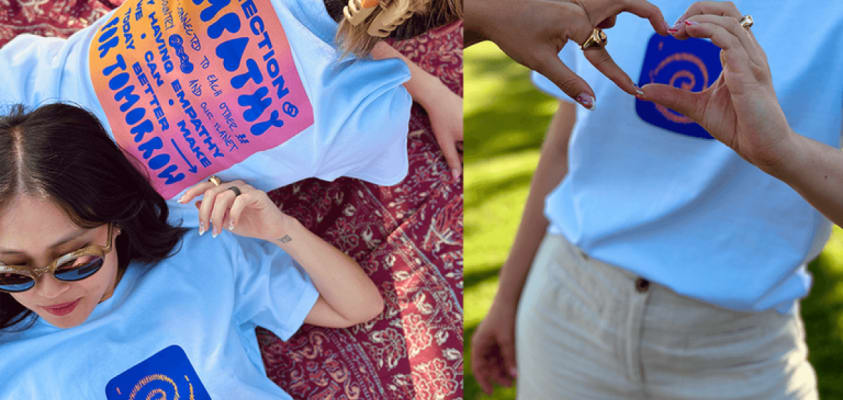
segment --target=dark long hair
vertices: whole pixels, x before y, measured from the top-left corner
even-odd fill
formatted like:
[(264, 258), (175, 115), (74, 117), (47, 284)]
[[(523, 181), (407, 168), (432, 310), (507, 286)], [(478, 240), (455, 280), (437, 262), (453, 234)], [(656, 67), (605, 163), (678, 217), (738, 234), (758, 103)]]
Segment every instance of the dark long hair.
[[(48, 104), (27, 113), (22, 105), (13, 106), (10, 113), (0, 119), (0, 208), (5, 207), (16, 194), (43, 196), (53, 201), (64, 210), (73, 222), (84, 228), (91, 228), (110, 222), (122, 230), (115, 243), (118, 259), (118, 267), (122, 272), (131, 261), (153, 263), (171, 255), (185, 230), (167, 224), (168, 208), (163, 197), (154, 190), (147, 180), (109, 137), (95, 116), (80, 107), (64, 104)], [(6, 293), (0, 293), (0, 329), (9, 327), (28, 318), (32, 313)]]

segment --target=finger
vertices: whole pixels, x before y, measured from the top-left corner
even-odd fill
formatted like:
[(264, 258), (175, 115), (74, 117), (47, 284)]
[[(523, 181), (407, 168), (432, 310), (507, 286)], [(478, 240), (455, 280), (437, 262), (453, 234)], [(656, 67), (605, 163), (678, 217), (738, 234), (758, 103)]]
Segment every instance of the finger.
[(736, 37), (747, 54), (750, 59), (757, 63), (761, 63), (764, 61), (759, 58), (763, 51), (760, 46), (752, 35), (751, 31), (741, 26), (739, 21), (731, 17), (727, 17), (714, 15), (700, 15), (689, 18), (686, 23), (682, 23), (687, 27), (690, 27), (689, 23), (708, 23), (720, 26)]
[(184, 204), (188, 202), (195, 197), (200, 195), (206, 191), (206, 190), (215, 186), (212, 182), (207, 181), (203, 181), (195, 185), (187, 190), (178, 200), (179, 203)]
[(253, 196), (254, 191), (247, 192), (243, 192), (240, 196), (236, 196), (229, 210), (229, 225), (228, 229), (231, 230), (235, 229), (245, 209), (256, 202), (254, 195)]
[(488, 372), (489, 366), (484, 356), (489, 350), (489, 342), (483, 337), (476, 334), (472, 337), (472, 342), (471, 346), (472, 350), (471, 357), (472, 371), (477, 382), (486, 395), (491, 395), (493, 391), (493, 387)]
[(456, 142), (449, 137), (441, 139), (437, 137), (437, 140), (442, 151), (450, 171), (450, 175), (454, 182), (458, 182), (461, 173), (462, 167), (460, 160), (459, 154), (456, 147)]
[[(232, 190), (227, 189), (217, 194), (215, 198), (211, 213), (209, 227), (212, 227), (212, 235), (215, 237), (221, 233), (225, 226), (224, 224), (225, 218), (232, 204), (237, 196)], [(227, 187), (232, 187), (232, 185), (228, 185)]]
[(633, 95), (639, 95), (643, 94), (634, 82), (613, 60), (605, 48), (591, 49), (583, 53), (592, 65), (612, 81), (620, 88), (626, 92)]
[(554, 54), (548, 57), (545, 57), (535, 69), (550, 80), (566, 94), (584, 107), (590, 110), (594, 108), (596, 104), (594, 93), (590, 86), (580, 77), (572, 71)]
[(703, 115), (703, 98), (704, 94), (691, 92), (663, 84), (647, 84), (642, 87), (646, 99), (653, 102), (674, 110), (688, 117), (697, 122), (701, 122)]
[(517, 377), (517, 368), (515, 346), (513, 338), (502, 338), (500, 345), (501, 353), (506, 370), (507, 374), (513, 379)]
[(714, 15), (734, 18), (738, 20), (743, 16), (733, 3), (726, 2), (703, 1), (692, 4), (683, 15), (678, 18), (672, 28), (677, 30), (677, 33), (670, 32), (678, 39), (687, 39), (688, 37), (684, 30), (684, 21), (695, 15)]
[(640, 17), (648, 20), (655, 31), (664, 36), (669, 34), (668, 30), (669, 26), (659, 8), (651, 3), (644, 0), (629, 0), (621, 2), (622, 6), (621, 11), (629, 12)]
[(741, 13), (733, 3), (729, 1), (700, 1), (691, 5), (682, 16), (679, 17), (678, 21), (683, 21), (695, 15), (700, 15), (707, 14), (732, 17), (739, 20), (742, 16)]
[(218, 186), (212, 186), (204, 191), (202, 201), (199, 210), (198, 218), (199, 220), (199, 231), (200, 235), (204, 234), (210, 227), (209, 223), (211, 212), (213, 208), (216, 195), (226, 189), (222, 185)]
[(686, 20), (686, 31), (691, 37), (702, 38), (708, 38), (714, 44), (725, 52), (726, 63), (724, 66), (733, 72), (740, 73), (751, 73), (752, 61), (738, 38), (723, 27), (715, 24), (704, 22), (698, 22), (691, 20)]
[(601, 23), (597, 25), (597, 28), (603, 29), (607, 29), (611, 28), (615, 25), (616, 21), (616, 16), (612, 16), (602, 21)]

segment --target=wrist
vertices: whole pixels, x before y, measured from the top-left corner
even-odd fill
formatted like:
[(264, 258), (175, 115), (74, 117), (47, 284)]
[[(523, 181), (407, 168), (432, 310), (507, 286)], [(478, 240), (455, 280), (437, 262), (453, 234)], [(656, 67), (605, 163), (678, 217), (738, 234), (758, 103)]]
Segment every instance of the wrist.
[(294, 238), (298, 236), (298, 232), (302, 229), (304, 229), (300, 222), (295, 218), (281, 212), (281, 216), (276, 228), (272, 233), (266, 240), (267, 240), (280, 245), (286, 245), (293, 241)]

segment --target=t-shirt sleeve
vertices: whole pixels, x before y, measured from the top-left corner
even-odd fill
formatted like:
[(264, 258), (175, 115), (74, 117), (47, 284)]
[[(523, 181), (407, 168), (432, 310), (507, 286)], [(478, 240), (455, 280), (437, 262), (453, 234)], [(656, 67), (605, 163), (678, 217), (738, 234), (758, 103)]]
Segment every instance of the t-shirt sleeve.
[[(381, 185), (393, 185), (401, 181), (406, 175), (408, 167), (407, 139), (412, 98), (403, 86), (410, 76), (409, 69), (401, 60), (391, 59), (375, 61), (366, 59), (356, 61), (333, 73), (342, 77), (325, 88), (336, 96), (324, 96), (328, 103), (319, 108), (345, 117), (329, 119), (323, 127), (333, 132), (324, 136), (332, 138), (318, 165), (315, 176), (324, 180), (333, 180), (342, 176), (357, 178)], [(348, 110), (341, 115), (337, 110)]]
[(261, 240), (231, 235), (240, 249), (234, 252), (235, 293), (234, 319), (242, 325), (258, 325), (270, 330), (285, 341), (299, 329), (318, 298), (319, 294), (306, 273), (286, 252), (271, 243)]
[[(550, 95), (562, 100), (570, 102), (574, 102), (571, 98), (560, 89), (553, 82), (543, 75), (535, 71), (531, 71), (531, 78), (533, 83), (537, 88)], [(576, 51), (580, 51), (579, 47), (575, 42), (569, 41), (558, 54), (561, 61), (570, 69), (575, 72), (577, 71), (577, 62)]]
[(54, 101), (58, 100), (58, 82), (63, 67), (61, 57), (61, 51), (66, 39), (64, 39), (23, 34), (16, 37), (0, 49), (0, 102), (1, 112), (5, 114), (8, 106), (20, 103), (29, 106), (35, 106), (50, 99)]

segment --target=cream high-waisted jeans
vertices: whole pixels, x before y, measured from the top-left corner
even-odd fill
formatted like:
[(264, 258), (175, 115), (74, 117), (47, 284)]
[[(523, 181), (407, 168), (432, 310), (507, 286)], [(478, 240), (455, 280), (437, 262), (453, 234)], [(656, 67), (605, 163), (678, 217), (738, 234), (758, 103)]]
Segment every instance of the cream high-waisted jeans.
[(803, 327), (797, 308), (793, 315), (783, 315), (773, 310), (756, 313), (741, 313), (720, 308), (679, 295), (662, 286), (639, 278), (627, 271), (590, 258), (560, 235), (547, 234), (534, 261), (519, 304), (516, 331), (518, 374), (518, 396), (519, 400), (702, 399), (817, 399), (815, 372), (808, 362)]

